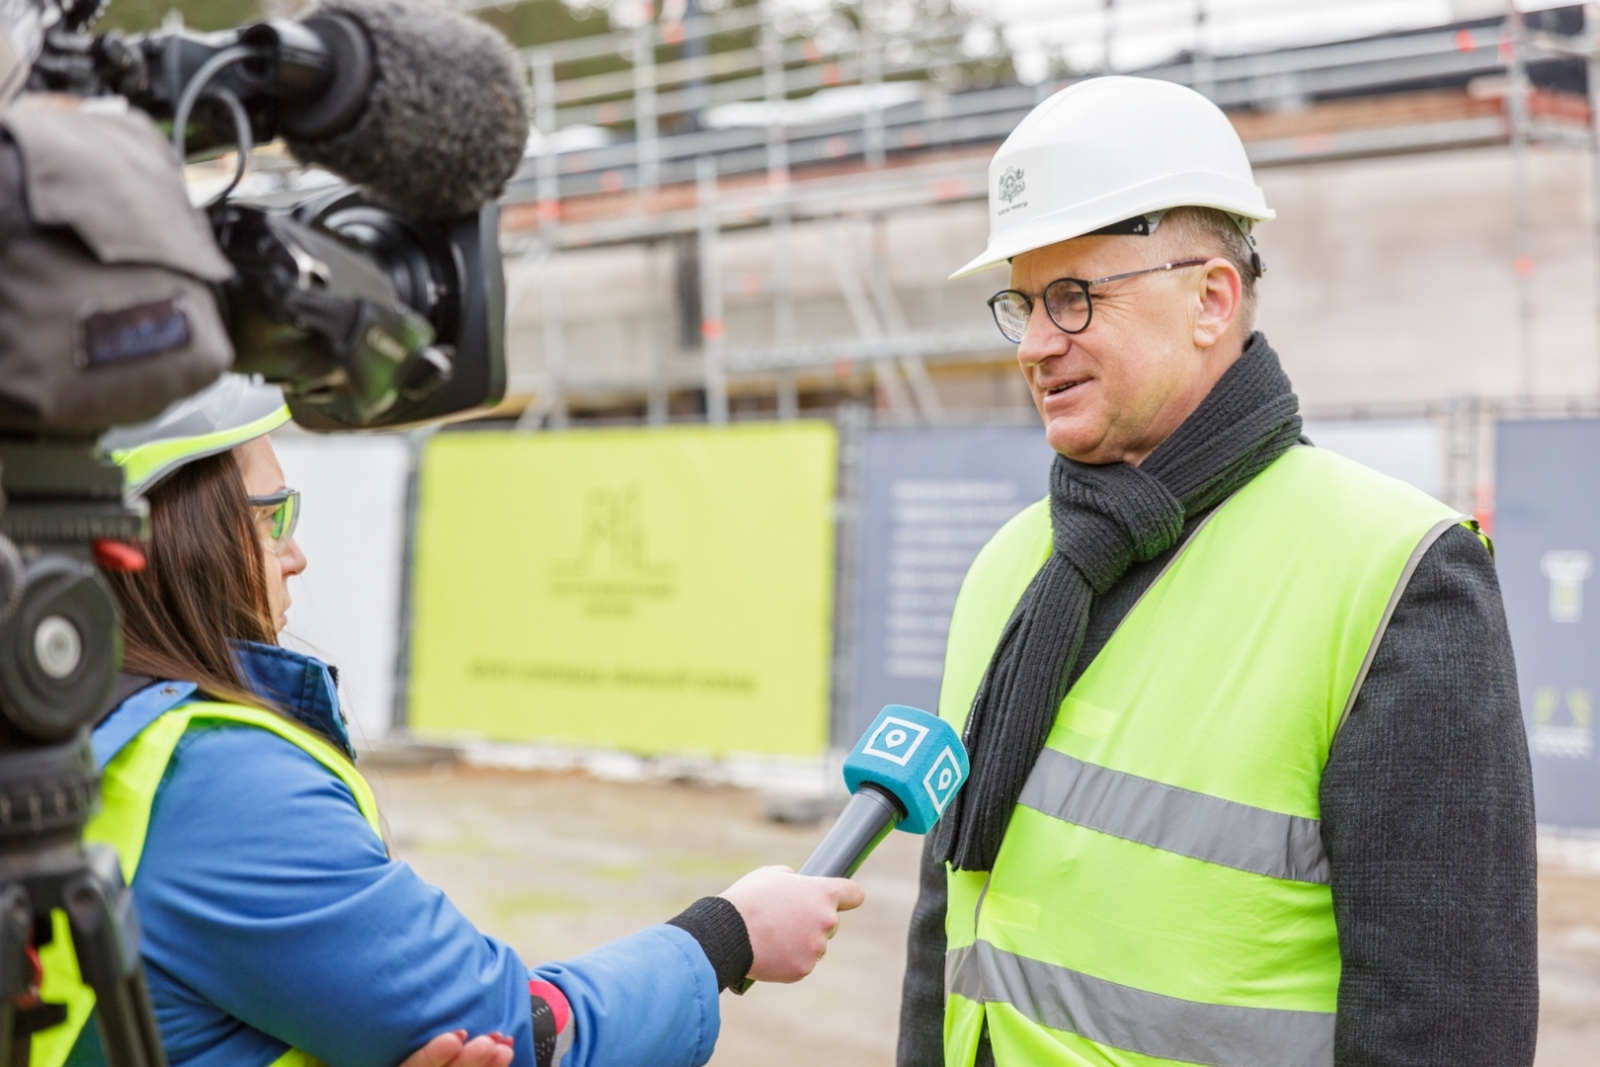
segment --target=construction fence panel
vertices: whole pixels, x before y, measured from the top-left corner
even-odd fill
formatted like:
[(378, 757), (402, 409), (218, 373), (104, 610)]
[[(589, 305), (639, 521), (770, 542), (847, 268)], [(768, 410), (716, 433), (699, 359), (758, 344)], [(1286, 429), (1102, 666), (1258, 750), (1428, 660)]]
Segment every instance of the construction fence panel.
[(409, 442), (400, 435), (322, 435), (285, 428), (273, 436), (287, 484), (301, 492), (304, 505), (295, 535), (309, 565), (290, 587), (293, 600), (283, 642), (336, 666), (344, 709), (357, 747), (367, 747), (385, 738), (391, 723), (398, 633), (394, 622), (400, 612), (406, 518), (405, 498), (410, 462)]
[(867, 434), (862, 457), (854, 664), (848, 735), (852, 743), (884, 705), (893, 702), (936, 711), (950, 616), (961, 580), (980, 547), (1013, 515), (1046, 495), (1053, 454), (1040, 427), (882, 429)]
[(1600, 829), (1600, 756), (1595, 747), (1595, 705), (1600, 695), (1600, 600), (1590, 582), (1600, 550), (1600, 498), (1593, 473), (1600, 467), (1600, 419), (1500, 422), (1497, 431), (1496, 561), (1516, 658), (1520, 695), (1533, 769), (1538, 822), (1552, 826)]
[(831, 423), (795, 422), (724, 427), (629, 428), (543, 433), (480, 431), (440, 433), (428, 443), (421, 461), (414, 555), (409, 724), (414, 735), (445, 740), (480, 739), (711, 757), (739, 754), (821, 756), (828, 740), (837, 434)]

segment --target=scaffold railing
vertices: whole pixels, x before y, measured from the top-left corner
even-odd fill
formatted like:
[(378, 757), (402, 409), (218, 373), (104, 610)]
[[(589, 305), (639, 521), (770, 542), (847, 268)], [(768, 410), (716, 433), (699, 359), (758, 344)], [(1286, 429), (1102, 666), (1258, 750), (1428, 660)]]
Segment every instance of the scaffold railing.
[[(765, 2), (668, 24), (657, 22), (525, 50), (539, 136), (536, 149), (507, 191), (508, 247), (517, 261), (510, 273), (542, 277), (545, 378), (538, 391), (551, 424), (564, 424), (568, 392), (583, 388), (582, 377), (568, 374), (557, 277), (562, 256), (577, 249), (687, 237), (698, 241), (707, 419), (726, 421), (729, 378), (771, 377), (779, 388), (781, 410), (793, 413), (794, 372), (858, 362), (873, 367), (885, 394), (928, 413), (938, 406), (923, 360), (959, 356), (993, 359), (1008, 355), (985, 317), (937, 331), (858, 325), (854, 337), (796, 339), (786, 235), (795, 224), (878, 215), (985, 197), (988, 154), (1032, 107), (1058, 88), (1108, 69), (1117, 33), (1137, 31), (1138, 21), (1113, 14), (1153, 6), (1092, 0), (1106, 15), (1102, 68), (1062, 73), (1039, 82), (952, 93), (925, 79), (962, 58), (962, 35), (949, 23), (899, 33), (895, 56), (871, 23), (872, 3), (861, 4), (857, 33), (783, 41), (774, 28), (777, 4)], [(1343, 40), (1222, 54), (1197, 24), (1193, 48), (1128, 72), (1190, 85), (1236, 114), (1254, 165), (1266, 166), (1508, 143), (1516, 160), (1517, 282), (1526, 309), (1527, 190), (1521, 160), (1533, 142), (1595, 149), (1595, 109), (1580, 97), (1543, 107), (1539, 80), (1576, 67), (1590, 94), (1596, 89), (1595, 11), (1573, 32), (1529, 31), (1513, 6), (1506, 15)], [(718, 238), (726, 230), (760, 226), (773, 229), (772, 343), (732, 347), (725, 336)], [(1451, 107), (1319, 129), (1316, 116), (1339, 102), (1440, 92), (1454, 86)], [(734, 34), (756, 38), (727, 50), (657, 62), (657, 50)], [(853, 107), (810, 119), (795, 104), (819, 91), (857, 89)], [(766, 121), (746, 125), (718, 123), (715, 109), (730, 104), (760, 104)], [(625, 69), (559, 77), (566, 67), (602, 57), (616, 57)], [(663, 118), (688, 114), (687, 130), (664, 133)], [(844, 291), (848, 306), (870, 306), (875, 297)], [(1190, 7), (1203, 24), (1204, 3)]]

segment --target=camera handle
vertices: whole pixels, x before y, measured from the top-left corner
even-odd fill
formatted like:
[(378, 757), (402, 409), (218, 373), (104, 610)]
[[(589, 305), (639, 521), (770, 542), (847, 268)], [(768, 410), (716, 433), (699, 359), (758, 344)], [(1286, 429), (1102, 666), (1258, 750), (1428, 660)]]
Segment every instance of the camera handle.
[[(65, 1021), (65, 1005), (37, 1000), (35, 967), (28, 950), (51, 932), (53, 911), (66, 914), (72, 945), (83, 983), (93, 990), (103, 1052), (109, 1067), (167, 1067), (138, 949), (139, 931), (131, 890), (124, 884), (116, 854), (106, 845), (83, 845), (75, 834), (50, 846), (33, 839), (23, 851), (0, 851), (0, 1067), (28, 1067), (31, 1035)], [(36, 789), (32, 797), (4, 796), (6, 815), (21, 801), (56, 807), (92, 804), (97, 788), (92, 777), (86, 789), (80, 773), (86, 756), (92, 762), (86, 735), (75, 741), (26, 752), (36, 774), (45, 760), (61, 770), (54, 795)]]

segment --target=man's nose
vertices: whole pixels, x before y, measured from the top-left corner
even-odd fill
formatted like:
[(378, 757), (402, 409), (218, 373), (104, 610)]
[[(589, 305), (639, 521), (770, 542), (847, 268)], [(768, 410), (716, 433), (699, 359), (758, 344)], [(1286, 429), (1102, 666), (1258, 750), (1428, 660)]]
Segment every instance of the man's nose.
[(1072, 344), (1072, 337), (1061, 330), (1049, 316), (1041, 298), (1035, 300), (1023, 337), (1018, 347), (1018, 361), (1026, 369), (1052, 357), (1067, 354)]

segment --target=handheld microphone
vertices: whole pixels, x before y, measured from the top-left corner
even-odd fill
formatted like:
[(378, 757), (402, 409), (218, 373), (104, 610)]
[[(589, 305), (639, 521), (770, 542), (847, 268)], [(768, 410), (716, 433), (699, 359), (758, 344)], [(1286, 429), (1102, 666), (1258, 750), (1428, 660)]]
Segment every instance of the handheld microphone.
[[(915, 834), (926, 834), (940, 818), (969, 775), (969, 760), (961, 738), (951, 725), (935, 715), (903, 705), (887, 705), (848, 755), (843, 768), (844, 782), (853, 795), (830, 830), (798, 870), (798, 874), (825, 877), (850, 877), (893, 828)], [(735, 991), (742, 994), (754, 983), (747, 978)]]

